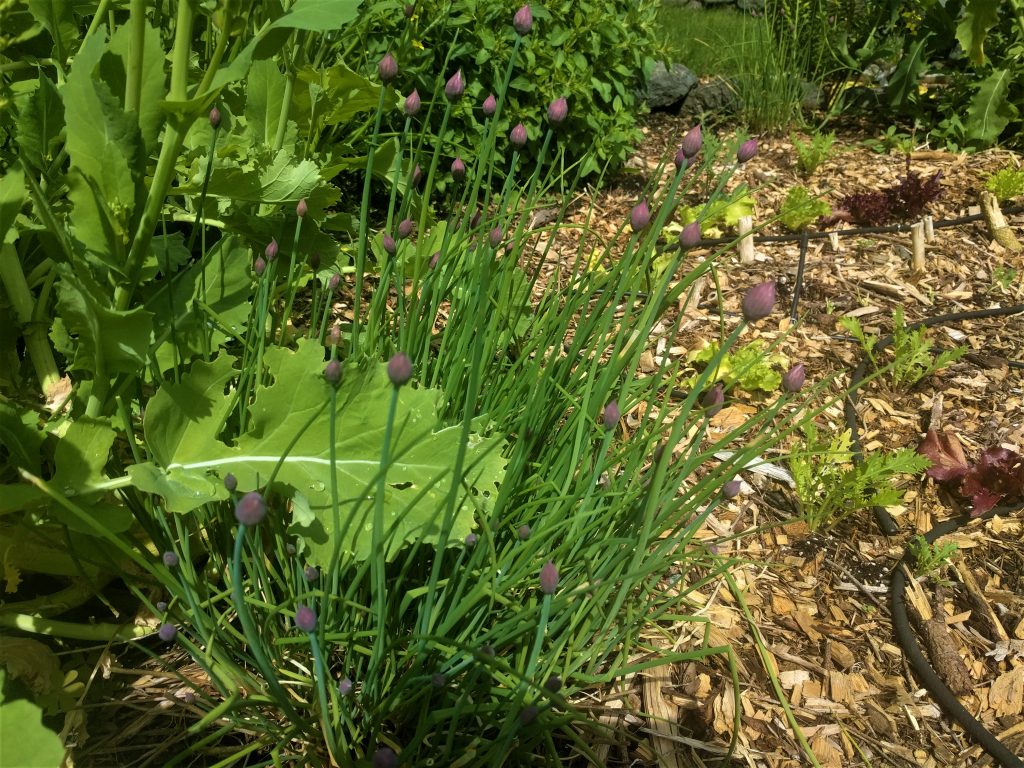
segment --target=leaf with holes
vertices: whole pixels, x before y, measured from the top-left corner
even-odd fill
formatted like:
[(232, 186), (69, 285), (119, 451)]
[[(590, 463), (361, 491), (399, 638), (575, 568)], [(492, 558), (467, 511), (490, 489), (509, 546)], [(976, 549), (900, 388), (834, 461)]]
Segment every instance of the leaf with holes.
[[(131, 481), (141, 490), (161, 494), (172, 511), (187, 512), (206, 502), (226, 496), (216, 478), (232, 472), (241, 490), (262, 487), (274, 476), (270, 499), (305, 497), (302, 505), (312, 513), (313, 521), (293, 522), (293, 531), (306, 538), (313, 564), (327, 566), (336, 546), (362, 560), (371, 554), (371, 524), (384, 434), (393, 390), (384, 365), (346, 366), (336, 394), (334, 475), (337, 483), (338, 511), (332, 510), (329, 387), (323, 379), (323, 347), (303, 339), (296, 351), (276, 347), (265, 354), (269, 384), (257, 388), (246, 431), (229, 444), (217, 432), (224, 424), (235, 379), (234, 359), (223, 354), (209, 363), (197, 362), (180, 383), (167, 382), (148, 406), (143, 428), (155, 462), (130, 468)], [(437, 420), (443, 402), (440, 391), (406, 386), (398, 394), (383, 503), (388, 558), (410, 542), (437, 542), (452, 486), (452, 471), (461, 438), (462, 424), (444, 427)], [(465, 475), (456, 491), (454, 511), (447, 534), (454, 546), (470, 532), (476, 511), (489, 511), (504, 473), (504, 437), (485, 434), (482, 421), (475, 421), (466, 446)]]

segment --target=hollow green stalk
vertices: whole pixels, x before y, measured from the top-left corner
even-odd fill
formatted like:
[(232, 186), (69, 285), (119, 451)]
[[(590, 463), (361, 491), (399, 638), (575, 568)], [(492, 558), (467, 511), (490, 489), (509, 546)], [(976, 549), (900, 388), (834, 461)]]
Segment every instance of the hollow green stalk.
[(280, 319), (280, 331), (279, 344), (284, 344), (289, 320), (296, 293), (296, 277), (295, 273), (298, 260), (299, 242), (303, 220), (303, 216), (297, 216), (293, 237), (287, 280), (288, 294), (284, 311)]
[(14, 245), (10, 244), (0, 244), (0, 281), (3, 285), (12, 304), (15, 316), (21, 326), (25, 329), (23, 333), (27, 351), (44, 395), (48, 398), (60, 380), (60, 373), (50, 346), (46, 325), (32, 323), (35, 303), (22, 269), (21, 263)]
[(331, 756), (335, 763), (341, 765), (338, 761), (341, 756), (339, 752), (333, 726), (333, 720), (330, 715), (330, 710), (326, 686), (327, 675), (323, 657), (316, 632), (314, 631), (308, 633), (312, 655), (314, 660), (316, 682), (321, 712), (321, 720)]

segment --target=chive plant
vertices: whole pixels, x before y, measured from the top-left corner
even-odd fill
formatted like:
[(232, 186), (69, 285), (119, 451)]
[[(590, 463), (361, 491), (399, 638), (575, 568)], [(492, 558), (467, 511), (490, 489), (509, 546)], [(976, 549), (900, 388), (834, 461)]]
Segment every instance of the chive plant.
[[(468, 104), (467, 82), (485, 73), (444, 69), (429, 92), (404, 87), (399, 44), (376, 65), (375, 108), (361, 131), (370, 138), (351, 246), (339, 246), (326, 235), (328, 213), (319, 179), (299, 199), (279, 200), (231, 200), (215, 167), (240, 139), (230, 132), (231, 93), (210, 113), (210, 87), (229, 87), (238, 73), (210, 65), (198, 89), (209, 155), (196, 170), (201, 182), (177, 187), (193, 208), (180, 217), (202, 229), (192, 309), (203, 318), (192, 347), (171, 317), (165, 335), (179, 341), (172, 356), (148, 349), (154, 395), (124, 372), (87, 390), (87, 415), (102, 414), (111, 399), (139, 390), (138, 402), (119, 411), (134, 463), (117, 476), (90, 480), (89, 492), (122, 493), (138, 530), (114, 529), (53, 484), (22, 470), (35, 489), (163, 590), (156, 606), (148, 590), (125, 579), (161, 621), (155, 639), (188, 652), (210, 680), (195, 702), (207, 715), (190, 727), (196, 741), (167, 764), (186, 764), (232, 725), (249, 736), (234, 758), (259, 753), (265, 762), (437, 765), (553, 762), (572, 750), (592, 758), (592, 722), (574, 702), (643, 668), (732, 652), (706, 643), (648, 658), (641, 632), (654, 621), (707, 621), (684, 614), (689, 595), (728, 567), (693, 538), (707, 516), (738, 489), (736, 475), (751, 459), (783, 441), (802, 420), (802, 369), (791, 373), (784, 393), (725, 435), (710, 428), (736, 395), (713, 376), (724, 355), (753, 324), (771, 322), (775, 284), (750, 287), (737, 314), (720, 313), (718, 351), (682, 399), (672, 395), (683, 362), (664, 357), (654, 373), (642, 374), (639, 360), (656, 336), (678, 334), (682, 317), (669, 311), (716, 267), (716, 254), (697, 257), (699, 223), (670, 238), (665, 227), (686, 194), (715, 204), (736, 164), (722, 164), (699, 126), (686, 133), (619, 226), (616, 252), (585, 237), (593, 208), (580, 226), (564, 219), (583, 166), (568, 164), (558, 144), (573, 102), (556, 95), (547, 108), (542, 135), (530, 135), (527, 116), (503, 115), (506, 93), (524, 69), (539, 23), (525, 5), (509, 21), (516, 33), (507, 69), (482, 86), (487, 98)], [(277, 158), (288, 135), (294, 89), (334, 49), (298, 3), (258, 27), (247, 53), (285, 37), (284, 70), (249, 61), (252, 81), (283, 76), (279, 116), (246, 112), (249, 123), (260, 120), (269, 158)], [(136, 219), (139, 227), (155, 228), (189, 130), (183, 116), (160, 147), (153, 193)], [(181, 2), (173, 53), (172, 104), (187, 104), (193, 5)], [(484, 140), (474, 151), (446, 142), (445, 123), (453, 109), (478, 109), (487, 122)], [(129, 247), (127, 281), (115, 291), (118, 311), (128, 311), (154, 237), (148, 230)], [(232, 235), (207, 248), (205, 230), (239, 218), (235, 205), (261, 230), (246, 249)], [(390, 185), (383, 210), (373, 210), (375, 157), (383, 157)], [(551, 225), (531, 230), (530, 215), (543, 206), (560, 211)], [(389, 110), (405, 116), (401, 134), (388, 137), (381, 127)], [(570, 225), (585, 230), (575, 253), (562, 251)], [(420, 110), (441, 114), (440, 133), (430, 136)], [(674, 568), (689, 575), (669, 592), (662, 582)], [(309, 178), (305, 159), (289, 167), (290, 179)], [(209, 220), (215, 191), (225, 221)], [(159, 298), (185, 290), (170, 277)], [(523, 161), (530, 142), (540, 145), (533, 166)], [(229, 44), (221, 34), (213, 55), (217, 65)], [(739, 159), (754, 163), (755, 147), (746, 144)]]

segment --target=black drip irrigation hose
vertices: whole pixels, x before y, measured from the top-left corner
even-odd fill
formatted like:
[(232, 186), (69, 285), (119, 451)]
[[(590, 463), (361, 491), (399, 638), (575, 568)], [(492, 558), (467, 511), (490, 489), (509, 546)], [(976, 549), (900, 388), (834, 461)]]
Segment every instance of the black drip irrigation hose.
[[(1004, 768), (1024, 768), (1024, 760), (1014, 754), (966, 709), (933, 668), (920, 648), (908, 617), (905, 594), (907, 584), (905, 566), (910, 567), (913, 563), (913, 555), (907, 547), (901, 560), (892, 571), (890, 579), (890, 603), (894, 632), (908, 662), (920, 681), (943, 711), (959, 724), (970, 737)], [(857, 390), (866, 373), (868, 361), (865, 355), (853, 374), (850, 394), (844, 403), (844, 416), (849, 429), (855, 463), (864, 460), (859, 434), (859, 422), (857, 412)], [(1024, 304), (1012, 306), (954, 313), (932, 317), (909, 326), (908, 330), (963, 320), (1004, 316), (1024, 313)], [(1024, 509), (1024, 506), (1012, 507), (998, 507), (978, 518), (964, 516), (939, 523), (923, 536), (929, 545), (940, 537), (955, 531), (974, 519), (984, 519)], [(899, 532), (898, 526), (883, 507), (874, 507), (873, 512), (880, 529), (887, 537)], [(881, 350), (893, 342), (890, 335), (879, 341), (875, 348)], [(797, 290), (794, 294), (793, 310), (796, 310)], [(798, 286), (803, 263), (798, 271)], [(805, 240), (801, 255), (807, 250)]]

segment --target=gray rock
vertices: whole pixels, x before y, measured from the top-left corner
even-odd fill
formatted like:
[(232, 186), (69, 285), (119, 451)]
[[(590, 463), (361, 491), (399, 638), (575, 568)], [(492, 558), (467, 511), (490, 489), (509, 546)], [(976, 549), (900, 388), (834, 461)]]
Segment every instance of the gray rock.
[(736, 0), (736, 6), (739, 10), (747, 12), (756, 12), (759, 14), (763, 12), (765, 4), (765, 0)]
[(684, 102), (680, 111), (680, 115), (690, 117), (699, 116), (712, 113), (716, 115), (729, 114), (735, 112), (739, 106), (739, 99), (733, 84), (723, 78), (716, 78), (707, 82), (699, 83), (689, 94)]
[(657, 62), (648, 80), (647, 87), (646, 102), (650, 108), (655, 109), (671, 107), (685, 100), (697, 84), (697, 78), (689, 69), (680, 64), (674, 64), (669, 71), (662, 62)]

